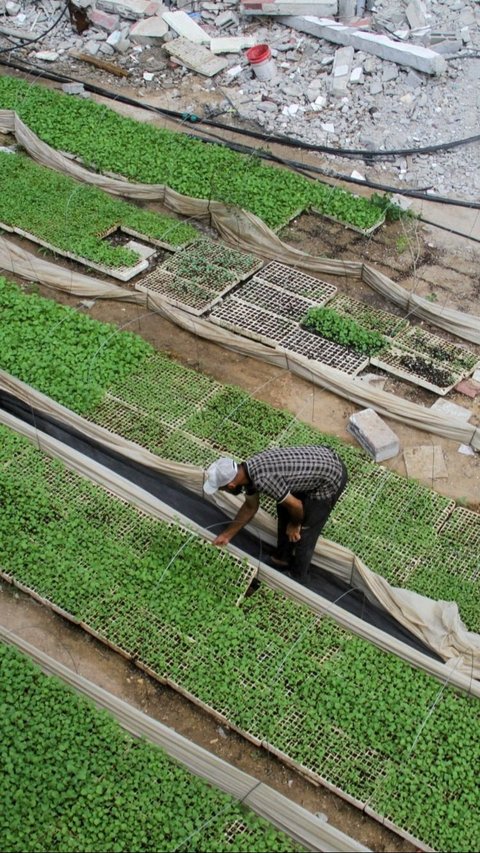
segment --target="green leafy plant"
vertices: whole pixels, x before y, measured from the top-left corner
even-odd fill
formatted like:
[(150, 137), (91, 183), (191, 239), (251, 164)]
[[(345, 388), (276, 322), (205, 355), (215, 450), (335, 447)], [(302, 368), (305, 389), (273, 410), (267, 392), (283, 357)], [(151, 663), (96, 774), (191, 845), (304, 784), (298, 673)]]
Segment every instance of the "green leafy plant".
[(301, 325), (305, 328), (325, 338), (352, 348), (356, 352), (364, 353), (370, 356), (376, 354), (386, 347), (386, 343), (383, 337), (377, 332), (368, 330), (352, 319), (340, 314), (333, 309), (321, 307), (314, 307), (309, 310), (303, 319)]
[(161, 129), (123, 117), (104, 106), (82, 99), (75, 99), (52, 90), (3, 75), (0, 79), (0, 107), (15, 110), (32, 131), (53, 147), (76, 155), (89, 167), (101, 172), (112, 172), (137, 182), (165, 184), (180, 193), (199, 199), (213, 199), (251, 211), (260, 217), (273, 229), (285, 224), (300, 211), (312, 208), (360, 229), (370, 229), (383, 220), (384, 212), (377, 204), (338, 188), (305, 178), (291, 171), (271, 166), (257, 156), (249, 156), (215, 144), (209, 144), (183, 134)]

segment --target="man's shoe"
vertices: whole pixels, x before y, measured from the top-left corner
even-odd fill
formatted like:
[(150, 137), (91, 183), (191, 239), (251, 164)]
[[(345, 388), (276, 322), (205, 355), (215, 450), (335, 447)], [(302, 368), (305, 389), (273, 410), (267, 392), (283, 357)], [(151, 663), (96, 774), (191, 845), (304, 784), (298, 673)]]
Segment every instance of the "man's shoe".
[(272, 554), (269, 559), (272, 565), (276, 568), (281, 571), (284, 569), (288, 569), (289, 564), (288, 561), (281, 560), (276, 557)]

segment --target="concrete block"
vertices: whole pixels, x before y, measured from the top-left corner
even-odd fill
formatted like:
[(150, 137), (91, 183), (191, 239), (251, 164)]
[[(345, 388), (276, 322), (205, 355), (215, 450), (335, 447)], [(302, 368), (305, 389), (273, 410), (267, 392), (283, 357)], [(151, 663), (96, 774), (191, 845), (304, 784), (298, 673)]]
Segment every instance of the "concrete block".
[(356, 0), (338, 0), (338, 16), (341, 22), (348, 24), (356, 15)]
[(243, 0), (240, 6), (240, 13), (248, 15), (266, 15), (270, 16), (291, 15), (310, 15), (326, 17), (330, 16), (335, 17), (338, 13), (338, 4), (337, 0)]
[(347, 426), (347, 431), (351, 433), (364, 449), (377, 463), (398, 455), (400, 448), (400, 443), (398, 437), (373, 409), (368, 408), (350, 416)]
[(239, 19), (235, 12), (229, 10), (224, 12), (223, 12), (215, 18), (215, 23), (217, 27), (221, 29), (239, 25)]
[(119, 15), (111, 14), (100, 9), (91, 9), (88, 14), (89, 19), (94, 26), (110, 33), (118, 28), (120, 21)]
[(213, 76), (223, 70), (228, 66), (228, 62), (214, 55), (211, 51), (200, 45), (196, 45), (186, 39), (179, 38), (165, 44), (166, 51), (175, 59), (188, 68), (198, 73), (208, 77)]
[(279, 19), (282, 24), (313, 36), (346, 46), (350, 45), (354, 48), (404, 66), (410, 67), (431, 75), (438, 75), (443, 73), (447, 66), (444, 57), (432, 50), (419, 45), (412, 45), (396, 42), (385, 36), (375, 33), (361, 31), (324, 18), (319, 18), (311, 16), (284, 16)]
[(448, 473), (442, 448), (439, 446), (426, 445), (403, 449), (403, 454), (407, 475), (410, 479), (414, 479), (427, 484), (433, 480), (448, 478)]
[(256, 42), (255, 37), (243, 36), (239, 36), (237, 37), (224, 37), (212, 38), (210, 41), (210, 49), (214, 54), (229, 53), (237, 53), (246, 48), (254, 46)]
[(438, 398), (430, 408), (431, 411), (448, 418), (460, 420), (464, 422), (468, 422), (472, 416), (472, 412), (468, 409), (464, 407), (451, 402), (442, 398)]
[(186, 12), (182, 11), (169, 11), (162, 14), (162, 18), (168, 25), (172, 29), (179, 35), (197, 44), (208, 44), (210, 41), (210, 37), (203, 28), (190, 18)]
[(334, 61), (331, 78), (331, 92), (334, 97), (342, 97), (345, 95), (350, 77), (354, 53), (353, 47), (348, 46), (339, 49), (335, 51)]
[(136, 44), (145, 45), (154, 45), (162, 42), (168, 31), (168, 24), (164, 21), (162, 17), (154, 16), (136, 22), (131, 28), (130, 33), (130, 40)]

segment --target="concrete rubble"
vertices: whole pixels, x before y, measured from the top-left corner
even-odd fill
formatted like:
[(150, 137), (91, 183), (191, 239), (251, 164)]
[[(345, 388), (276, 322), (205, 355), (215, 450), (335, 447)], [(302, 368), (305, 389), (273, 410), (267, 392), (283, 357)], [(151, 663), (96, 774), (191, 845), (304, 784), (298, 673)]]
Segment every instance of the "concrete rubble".
[[(430, 154), (397, 155), (378, 161), (368, 157), (369, 152), (422, 148), (477, 135), (480, 111), (480, 0), (233, 0), (103, 0), (72, 0), (70, 16), (62, 0), (34, 3), (24, 0), (0, 2), (0, 49), (12, 49), (6, 54), (81, 80), (86, 67), (77, 54), (106, 59), (128, 75), (123, 79), (88, 67), (106, 89), (127, 88), (132, 96), (152, 98), (157, 105), (199, 115), (222, 115), (222, 123), (231, 117), (268, 134), (283, 134), (313, 145), (365, 150), (365, 155), (345, 169), (345, 160), (329, 154), (326, 158), (333, 171), (353, 173), (403, 189), (421, 188), (434, 194), (477, 200), (480, 189), (480, 146), (468, 145)], [(277, 73), (272, 80), (258, 80), (246, 56), (247, 47), (265, 43), (270, 46)]]

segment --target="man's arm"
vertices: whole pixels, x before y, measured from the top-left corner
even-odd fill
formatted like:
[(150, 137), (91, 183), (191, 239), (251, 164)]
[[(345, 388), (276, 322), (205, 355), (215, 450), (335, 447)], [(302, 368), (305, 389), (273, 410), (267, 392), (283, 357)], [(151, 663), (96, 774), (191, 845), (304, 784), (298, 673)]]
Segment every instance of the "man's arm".
[(287, 536), (290, 542), (298, 542), (301, 537), (301, 527), (304, 516), (304, 509), (302, 501), (290, 494), (288, 494), (286, 498), (281, 502), (282, 506), (286, 508), (288, 512), (290, 520), (286, 529)]
[(227, 545), (236, 534), (252, 520), (258, 509), (259, 505), (259, 496), (257, 492), (252, 495), (246, 495), (244, 503), (238, 512), (235, 518), (226, 529), (226, 530), (219, 534), (213, 542), (214, 545), (219, 546)]

